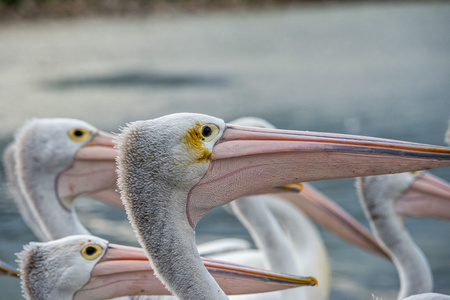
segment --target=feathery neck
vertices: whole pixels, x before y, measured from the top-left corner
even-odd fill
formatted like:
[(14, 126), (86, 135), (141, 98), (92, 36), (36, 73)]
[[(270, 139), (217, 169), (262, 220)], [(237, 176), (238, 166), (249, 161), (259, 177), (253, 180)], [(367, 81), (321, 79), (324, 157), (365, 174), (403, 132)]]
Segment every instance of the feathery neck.
[[(383, 199), (380, 197), (376, 197), (374, 190), (381, 190), (381, 186), (370, 190), (363, 184), (360, 184), (359, 189), (361, 202), (373, 232), (378, 241), (383, 245), (396, 267), (400, 278), (400, 290), (397, 299), (402, 299), (410, 295), (432, 291), (432, 285), (433, 287), (431, 270), (426, 258), (421, 250), (413, 240), (404, 226), (403, 219), (395, 212), (394, 203), (395, 199), (393, 195), (391, 197), (384, 195)], [(362, 182), (363, 179), (358, 179)]]
[(137, 121), (125, 128), (117, 141), (119, 152), (117, 159), (118, 185), (123, 203), (132, 226), (154, 269), (155, 273), (172, 293), (181, 299), (228, 299), (224, 293), (204, 266), (199, 255), (195, 242), (194, 230), (190, 225), (186, 213), (187, 197), (190, 189), (197, 184), (206, 171), (208, 164), (185, 160), (186, 149), (183, 143), (179, 144), (164, 143), (163, 141), (170, 141), (175, 133), (164, 130), (172, 126), (164, 126), (166, 121), (159, 119), (147, 121)]
[[(283, 229), (286, 235), (289, 240), (291, 252), (295, 254), (294, 256), (297, 268), (296, 274), (300, 269), (303, 274), (311, 275), (316, 277), (320, 283), (319, 288), (309, 289), (302, 289), (306, 296), (305, 298), (318, 299), (327, 299), (330, 291), (330, 268), (326, 248), (316, 227), (305, 214), (290, 203), (280, 199), (268, 199), (267, 205), (272, 213)], [(305, 261), (304, 257), (312, 258)], [(292, 299), (299, 299), (297, 297)]]
[[(36, 214), (35, 218), (40, 229), (32, 228), (33, 231), (39, 230), (43, 232), (44, 240), (51, 240), (61, 238), (69, 235), (80, 234), (91, 234), (79, 221), (74, 210), (68, 210), (57, 195), (56, 186), (56, 180), (55, 176), (48, 172), (44, 172), (38, 165), (24, 163), (19, 165), (21, 176), (18, 180), (20, 190), (23, 194), (24, 199), (26, 199), (27, 205), (31, 206), (34, 214)], [(65, 200), (72, 202), (73, 198)]]
[(19, 179), (16, 171), (15, 148), (15, 144), (10, 144), (7, 148), (4, 153), (3, 162), (4, 162), (8, 185), (9, 190), (19, 210), (22, 217), (30, 229), (31, 227), (34, 233), (38, 239), (42, 241), (47, 239), (40, 222), (33, 210), (28, 203), (27, 199), (22, 192), (19, 186)]
[[(228, 204), (233, 212), (250, 233), (258, 247), (263, 253), (269, 269), (281, 272), (295, 274), (300, 272), (315, 276), (320, 281), (320, 288), (308, 289), (293, 289), (280, 291), (283, 299), (297, 299), (301, 298), (322, 299), (328, 298), (329, 290), (330, 271), (325, 246), (321, 241), (319, 233), (309, 219), (300, 211), (289, 203), (272, 195), (260, 195), (249, 197), (242, 197)], [(311, 257), (306, 261), (302, 257)]]
[(124, 197), (126, 210), (131, 223), (157, 275), (170, 291), (180, 299), (228, 299), (224, 293), (203, 265), (195, 244), (194, 231), (187, 220), (186, 215), (186, 205), (179, 199), (184, 199), (188, 196), (186, 192), (170, 188), (161, 182), (157, 184), (153, 183), (146, 185), (145, 191), (141, 189), (137, 194), (129, 190)]
[[(263, 252), (267, 267), (282, 272), (289, 273), (293, 273), (292, 268), (295, 268), (292, 263), (294, 259), (292, 253), (289, 248), (289, 244), (285, 232), (267, 206), (264, 200), (264, 196), (254, 196), (250, 197), (242, 197), (227, 204), (242, 224), (246, 227), (256, 244), (259, 250)], [(298, 271), (296, 269), (294, 273)]]

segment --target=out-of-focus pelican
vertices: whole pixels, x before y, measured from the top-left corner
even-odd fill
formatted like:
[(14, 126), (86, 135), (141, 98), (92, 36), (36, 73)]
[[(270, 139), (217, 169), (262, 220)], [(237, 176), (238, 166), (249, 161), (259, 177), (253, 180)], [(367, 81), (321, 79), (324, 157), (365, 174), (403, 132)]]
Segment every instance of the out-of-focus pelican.
[[(142, 249), (113, 244), (94, 236), (77, 235), (43, 243), (31, 243), (25, 246), (23, 251), (18, 254), (24, 296), (28, 299), (34, 300), (55, 299), (87, 300), (104, 299), (127, 295), (169, 295), (170, 293), (156, 277)], [(232, 294), (261, 292), (289, 288), (304, 284), (313, 280), (312, 278), (304, 278), (227, 263), (206, 258), (202, 260), (207, 269), (223, 288)], [(146, 297), (132, 297), (132, 299), (161, 299), (161, 297)]]
[(275, 187), (297, 182), (336, 178), (372, 175), (450, 166), (450, 148), (383, 139), (322, 133), (261, 129), (225, 124), (221, 119), (199, 114), (182, 113), (167, 116), (152, 120), (135, 122), (126, 127), (118, 137), (118, 184), (129, 219), (158, 276), (173, 294), (182, 299), (226, 299), (226, 295), (208, 273), (202, 264), (195, 244), (194, 229), (199, 219), (209, 210), (243, 196), (264, 192)]
[[(417, 173), (388, 175), (358, 179), (358, 187), (360, 194), (360, 199), (373, 230), (377, 234), (378, 238), (388, 250), (394, 262), (399, 273), (401, 288), (397, 299), (402, 299), (409, 295), (405, 300), (439, 300), (450, 299), (450, 296), (436, 293), (430, 293), (433, 287), (432, 274), (427, 260), (423, 253), (404, 228), (402, 218), (407, 216), (449, 218), (450, 185), (427, 172)], [(450, 145), (450, 120), (449, 127), (446, 133), (445, 142)], [(396, 235), (394, 242), (392, 237)], [(384, 196), (384, 204), (379, 203), (383, 201)], [(379, 221), (379, 216), (383, 217)]]
[[(72, 234), (88, 234), (87, 230), (79, 221), (72, 207), (72, 203), (75, 197), (83, 193), (96, 194), (100, 198), (108, 201), (108, 197), (102, 197), (102, 190), (108, 191), (116, 185), (115, 166), (115, 159), (117, 152), (113, 147), (112, 136), (95, 128), (91, 125), (83, 121), (74, 119), (33, 119), (26, 123), (17, 131), (14, 142), (5, 151), (4, 157), (9, 185), (20, 212), (26, 222), (40, 240), (45, 241), (63, 237)], [(111, 203), (121, 206), (120, 198), (112, 198)]]
[[(404, 227), (403, 218), (408, 216), (421, 217), (432, 217), (450, 219), (450, 184), (426, 171), (418, 173), (406, 173), (358, 178), (357, 183), (361, 202), (374, 234), (390, 256), (398, 271), (400, 280), (400, 289), (397, 299), (403, 299), (408, 296), (416, 295), (406, 299), (450, 299), (450, 296), (438, 295), (430, 293), (426, 295), (417, 295), (416, 294), (432, 292), (433, 285), (431, 269), (425, 256)], [(430, 296), (439, 296), (439, 298), (434, 298)]]

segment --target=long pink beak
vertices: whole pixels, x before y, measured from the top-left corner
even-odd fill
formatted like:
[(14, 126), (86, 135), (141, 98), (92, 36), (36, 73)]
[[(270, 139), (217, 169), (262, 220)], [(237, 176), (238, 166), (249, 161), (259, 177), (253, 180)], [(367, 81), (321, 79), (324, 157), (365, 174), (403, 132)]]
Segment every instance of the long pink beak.
[(318, 180), (395, 173), (450, 166), (450, 148), (409, 142), (367, 137), (349, 135), (272, 129), (227, 125), (222, 137), (213, 148), (209, 168), (205, 175), (188, 193), (187, 216), (193, 228), (202, 216), (212, 208), (225, 204), (244, 195), (250, 195), (269, 188), (293, 183)]
[[(143, 250), (139, 248), (111, 244), (109, 248), (102, 259), (98, 262), (91, 273), (91, 279), (84, 287), (75, 294), (74, 299), (108, 299), (114, 297), (140, 295), (170, 295), (170, 293), (155, 275)], [(226, 293), (231, 295), (273, 291), (302, 286), (314, 286), (318, 282), (312, 277), (302, 277), (289, 275), (218, 261), (208, 258), (202, 258), (204, 265)]]
[(301, 192), (297, 193), (283, 193), (278, 196), (283, 198), (296, 206), (318, 224), (332, 233), (346, 241), (372, 253), (388, 258), (388, 255), (366, 228), (355, 219), (336, 203), (317, 190), (310, 184), (304, 183)]
[(428, 172), (421, 172), (415, 179), (411, 186), (406, 192), (395, 199), (395, 206), (396, 212), (403, 216), (422, 217), (430, 217), (450, 220), (450, 183), (447, 182), (436, 176), (435, 176)]
[(69, 169), (59, 174), (57, 181), (57, 192), (60, 199), (73, 198), (81, 194), (89, 194), (106, 203), (122, 207), (120, 195), (114, 191), (116, 188), (117, 175), (115, 171), (116, 166), (115, 161), (118, 152), (113, 143), (114, 136), (102, 131), (98, 131), (94, 138), (87, 144), (79, 149), (75, 155), (73, 163)]

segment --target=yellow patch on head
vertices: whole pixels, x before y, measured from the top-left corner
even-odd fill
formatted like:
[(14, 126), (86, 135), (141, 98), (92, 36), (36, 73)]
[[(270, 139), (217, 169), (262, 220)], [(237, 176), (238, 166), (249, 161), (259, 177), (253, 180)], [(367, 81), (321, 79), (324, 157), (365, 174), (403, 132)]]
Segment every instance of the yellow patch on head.
[(195, 125), (187, 130), (185, 135), (180, 138), (183, 143), (183, 149), (185, 149), (190, 158), (192, 163), (198, 163), (209, 162), (211, 158), (211, 151), (206, 147), (204, 142), (202, 141), (202, 137), (199, 137), (199, 131), (204, 125), (197, 121)]

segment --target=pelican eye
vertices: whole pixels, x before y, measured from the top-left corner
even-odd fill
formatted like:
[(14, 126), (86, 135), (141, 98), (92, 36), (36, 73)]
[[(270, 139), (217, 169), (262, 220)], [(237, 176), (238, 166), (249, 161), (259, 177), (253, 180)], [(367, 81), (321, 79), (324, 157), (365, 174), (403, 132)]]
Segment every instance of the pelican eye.
[(81, 128), (74, 128), (70, 130), (68, 134), (71, 139), (76, 142), (80, 142), (85, 140), (90, 136), (90, 132), (88, 130)]
[(219, 128), (216, 125), (212, 124), (207, 124), (200, 126), (197, 130), (197, 135), (199, 139), (205, 142), (211, 141), (214, 137), (216, 137), (219, 132)]
[(101, 246), (94, 244), (88, 244), (90, 245), (86, 245), (81, 251), (81, 255), (84, 256), (82, 257), (88, 260), (93, 260), (97, 258), (101, 254), (103, 249), (102, 248)]

